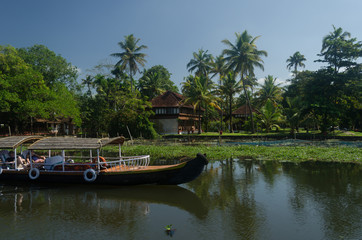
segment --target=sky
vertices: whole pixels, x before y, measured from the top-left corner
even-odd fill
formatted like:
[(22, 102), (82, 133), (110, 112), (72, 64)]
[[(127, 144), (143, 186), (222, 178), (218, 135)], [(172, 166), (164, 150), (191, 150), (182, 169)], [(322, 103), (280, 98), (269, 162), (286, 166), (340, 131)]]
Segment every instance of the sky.
[(246, 29), (251, 36), (260, 36), (256, 43), (259, 50), (268, 51), (268, 56), (264, 58), (264, 71), (256, 70), (255, 74), (260, 83), (268, 75), (273, 75), (282, 83), (292, 75), (286, 67), (286, 60), (298, 50), (307, 60), (305, 64), (307, 70), (316, 70), (323, 65), (315, 62), (321, 49), (323, 37), (333, 31), (333, 25), (351, 33), (357, 40), (362, 41), (362, 0), (213, 0), (64, 0), (60, 1), (50, 0), (0, 0), (0, 45), (10, 45), (18, 48), (31, 46), (35, 44), (43, 44), (78, 68), (80, 73), (79, 80), (85, 77), (93, 67), (101, 63), (116, 63), (117, 59), (109, 54), (122, 51), (117, 43), (124, 40), (124, 36), (131, 34), (140, 39), (139, 43), (148, 46), (144, 51), (147, 56), (146, 69), (156, 65), (164, 65), (172, 75), (171, 79), (180, 89), (180, 84), (189, 73), (185, 65), (192, 59), (192, 54), (200, 49), (206, 50), (214, 56), (219, 56), (226, 46), (220, 41), (227, 39), (234, 43), (236, 32), (242, 33)]

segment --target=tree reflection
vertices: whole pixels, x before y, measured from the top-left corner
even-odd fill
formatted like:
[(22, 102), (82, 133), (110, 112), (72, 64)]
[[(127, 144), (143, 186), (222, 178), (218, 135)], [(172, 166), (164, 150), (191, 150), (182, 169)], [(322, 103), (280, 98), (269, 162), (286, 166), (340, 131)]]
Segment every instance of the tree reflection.
[(293, 191), (289, 197), (290, 204), (298, 216), (304, 211), (306, 211), (305, 206), (307, 202), (315, 208), (320, 214), (324, 221), (325, 234), (327, 239), (332, 239), (337, 236), (348, 239), (357, 238), (362, 224), (362, 205), (361, 201), (362, 197), (361, 185), (362, 179), (362, 168), (359, 164), (339, 163), (306, 162), (298, 164), (283, 164), (283, 170), (285, 174), (289, 176), (293, 184)]
[(253, 173), (254, 166), (252, 161), (240, 161), (232, 159), (213, 163), (210, 164), (208, 171), (204, 172), (201, 178), (187, 184), (190, 188), (194, 190), (197, 195), (205, 201), (209, 209), (220, 210), (220, 219), (225, 227), (224, 231), (232, 231), (234, 234), (243, 239), (255, 239), (258, 231), (263, 222), (262, 213), (262, 208), (255, 202), (254, 183), (256, 177)]

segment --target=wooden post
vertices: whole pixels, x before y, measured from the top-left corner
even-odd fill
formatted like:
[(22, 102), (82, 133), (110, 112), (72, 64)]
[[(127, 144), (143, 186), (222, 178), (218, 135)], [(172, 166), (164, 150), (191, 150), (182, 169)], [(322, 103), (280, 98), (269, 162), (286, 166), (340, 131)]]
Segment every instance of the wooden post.
[(64, 167), (65, 161), (65, 152), (66, 151), (62, 150), (62, 154), (63, 160), (62, 167), (63, 173), (65, 170), (65, 165)]
[(17, 151), (15, 147), (14, 152), (14, 157), (15, 169), (17, 169), (17, 153), (16, 155)]

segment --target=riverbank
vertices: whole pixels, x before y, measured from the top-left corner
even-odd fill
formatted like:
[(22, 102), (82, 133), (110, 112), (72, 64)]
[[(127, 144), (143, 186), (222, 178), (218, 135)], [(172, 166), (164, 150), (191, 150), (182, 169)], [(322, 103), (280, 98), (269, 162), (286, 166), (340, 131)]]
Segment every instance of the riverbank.
[[(215, 146), (199, 145), (195, 146), (179, 145), (166, 146), (148, 145), (129, 145), (123, 147), (122, 151), (125, 156), (144, 155), (151, 155), (151, 160), (159, 159), (172, 160), (184, 158), (184, 157), (191, 158), (195, 157), (198, 152), (202, 153), (206, 153), (209, 160), (222, 160), (232, 158), (267, 160), (272, 160), (296, 162), (309, 161), (343, 162), (362, 163), (362, 148), (350, 147), (343, 146), (337, 147), (302, 146), (244, 146)], [(111, 151), (117, 151), (117, 149), (112, 149)]]
[(318, 131), (308, 131), (310, 132), (302, 131), (294, 134), (290, 134), (290, 129), (285, 129), (277, 132), (273, 131), (268, 133), (262, 132), (252, 134), (247, 132), (224, 133), (221, 135), (216, 132), (210, 132), (199, 134), (195, 133), (191, 134), (175, 134), (163, 135), (161, 139), (177, 139), (185, 141), (202, 141), (216, 139), (220, 138), (226, 140), (226, 139), (233, 140), (274, 140), (289, 139), (312, 140), (325, 140), (332, 139), (348, 141), (362, 141), (362, 132), (344, 131), (339, 131), (331, 132), (328, 134), (323, 134)]

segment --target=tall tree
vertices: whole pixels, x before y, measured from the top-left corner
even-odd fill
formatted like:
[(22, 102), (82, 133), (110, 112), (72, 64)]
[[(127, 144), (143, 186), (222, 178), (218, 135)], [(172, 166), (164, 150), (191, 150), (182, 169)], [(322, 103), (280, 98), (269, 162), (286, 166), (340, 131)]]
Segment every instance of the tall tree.
[(229, 72), (224, 79), (223, 85), (220, 88), (222, 92), (226, 97), (227, 98), (229, 114), (230, 128), (230, 132), (233, 132), (232, 119), (232, 109), (233, 99), (234, 95), (242, 91), (242, 87), (240, 83), (241, 82), (236, 81), (236, 74)]
[(254, 76), (254, 68), (256, 67), (264, 70), (263, 63), (262, 56), (267, 56), (267, 52), (263, 50), (258, 50), (258, 49), (255, 43), (259, 36), (253, 38), (246, 30), (242, 34), (238, 33), (235, 33), (236, 37), (235, 45), (230, 42), (230, 41), (226, 39), (222, 41), (228, 48), (223, 50), (223, 54), (228, 65), (228, 69), (233, 71), (237, 74), (240, 74), (240, 77), (247, 102), (248, 107), (251, 113), (252, 132), (255, 132), (254, 128), (253, 115), (250, 100), (248, 97), (247, 92), (245, 79), (249, 76)]
[(221, 103), (220, 106), (221, 111), (220, 112), (220, 130), (223, 131), (223, 123), (222, 125), (223, 119), (223, 101), (221, 87), (223, 84), (223, 80), (226, 74), (227, 74), (227, 70), (224, 59), (222, 55), (220, 55), (216, 57), (215, 60), (212, 65), (212, 69), (209, 71), (213, 74), (211, 78), (212, 78), (217, 75), (219, 75), (219, 95)]
[(191, 59), (187, 65), (189, 72), (195, 72), (196, 76), (202, 76), (200, 75), (207, 76), (210, 72), (210, 71), (212, 68), (212, 59), (213, 59), (212, 55), (207, 53), (208, 52), (207, 50), (205, 51), (202, 49), (198, 49), (200, 50), (196, 53), (195, 51), (193, 54), (193, 59)]
[(176, 85), (170, 80), (171, 74), (164, 66), (160, 65), (156, 65), (148, 69), (143, 72), (143, 76), (139, 79), (138, 88), (140, 91), (142, 95), (147, 96), (149, 100), (164, 92), (169, 90), (174, 92), (178, 92), (178, 89)]
[(287, 64), (287, 67), (290, 71), (293, 67), (294, 69), (294, 73), (296, 76), (297, 72), (298, 66), (304, 68), (305, 66), (304, 62), (306, 61), (306, 58), (298, 51), (296, 52), (285, 61), (289, 64)]
[(4, 47), (0, 46), (0, 112), (6, 112), (9, 117), (10, 125), (16, 129), (20, 126), (20, 131), (25, 129), (31, 123), (33, 118), (40, 118), (52, 120), (59, 117), (72, 118), (77, 125), (80, 125), (79, 110), (74, 96), (65, 85), (66, 84), (59, 81), (54, 83), (49, 88), (43, 78), (42, 74), (32, 68), (32, 66), (24, 61), (16, 49), (10, 46)]
[(212, 82), (206, 77), (202, 75), (194, 77), (190, 75), (183, 84), (182, 91), (186, 97), (185, 102), (187, 104), (193, 104), (194, 110), (198, 109), (198, 116), (199, 120), (198, 123), (198, 134), (201, 134), (201, 109), (203, 105), (207, 110), (207, 106), (210, 106), (218, 108), (217, 102), (218, 98), (215, 96), (211, 90), (213, 86)]
[(274, 105), (272, 101), (268, 99), (265, 104), (261, 109), (260, 107), (260, 112), (258, 116), (258, 119), (259, 117), (261, 123), (263, 124), (265, 128), (267, 133), (271, 130), (272, 127), (275, 127), (279, 129), (279, 125), (276, 124), (281, 120), (282, 115), (280, 109), (279, 109)]
[(280, 84), (276, 84), (277, 79), (270, 75), (269, 75), (264, 79), (264, 83), (265, 84), (261, 85), (261, 89), (257, 92), (259, 105), (262, 106), (268, 101), (266, 100), (270, 100), (273, 104), (278, 105), (282, 99), (282, 91), (280, 87)]
[(362, 57), (362, 42), (357, 40), (356, 38), (351, 38), (351, 34), (349, 32), (345, 32), (341, 27), (337, 28), (333, 25), (333, 32), (331, 32), (323, 38), (322, 43), (322, 48), (320, 54), (317, 55), (323, 58), (315, 61), (318, 62), (324, 62), (328, 64), (328, 67), (332, 68), (336, 74), (341, 68), (349, 68), (353, 67), (357, 65), (356, 60), (360, 57)]
[(125, 36), (125, 37), (124, 41), (119, 42), (118, 44), (123, 51), (124, 52), (110, 54), (112, 55), (110, 56), (116, 57), (121, 59), (115, 64), (115, 67), (120, 66), (121, 70), (123, 70), (127, 69), (130, 75), (131, 81), (131, 87), (133, 93), (134, 84), (133, 77), (138, 71), (139, 73), (139, 67), (138, 65), (144, 66), (146, 62), (145, 58), (146, 54), (139, 52), (148, 47), (144, 45), (138, 46), (138, 41), (139, 43), (140, 39), (135, 38), (132, 33), (131, 35)]
[(93, 77), (89, 75), (87, 75), (86, 78), (82, 79), (82, 84), (87, 86), (88, 90), (87, 93), (90, 97), (91, 95), (91, 87), (93, 83)]
[(27, 63), (32, 66), (33, 69), (42, 74), (44, 80), (47, 86), (51, 87), (55, 84), (60, 83), (66, 84), (69, 89), (76, 90), (78, 89), (77, 79), (78, 75), (78, 69), (70, 63), (66, 61), (63, 57), (50, 50), (44, 45), (35, 45), (27, 48), (22, 48), (18, 49), (19, 56)]

